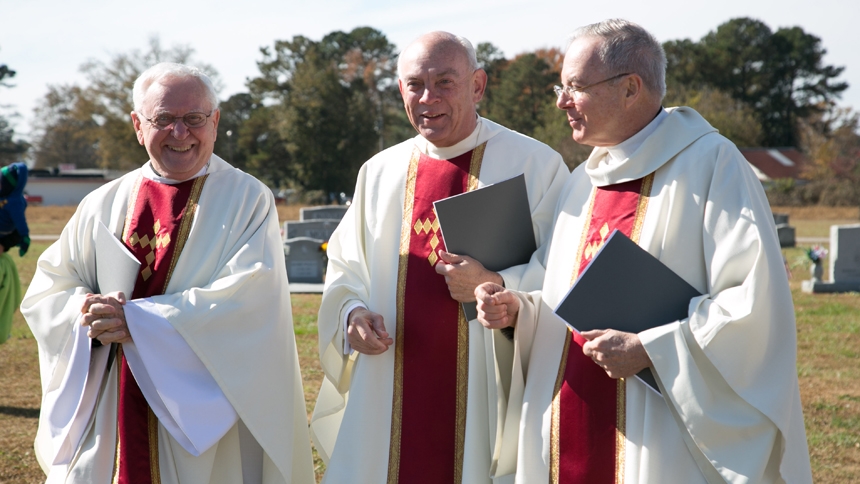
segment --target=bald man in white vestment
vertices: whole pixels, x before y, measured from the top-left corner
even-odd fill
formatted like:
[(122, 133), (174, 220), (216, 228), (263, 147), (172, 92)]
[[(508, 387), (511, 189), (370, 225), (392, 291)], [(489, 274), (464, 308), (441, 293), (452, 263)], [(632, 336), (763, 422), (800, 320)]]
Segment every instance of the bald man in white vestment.
[(212, 152), (220, 113), (212, 82), (198, 68), (162, 62), (145, 71), (135, 83), (132, 119), (138, 139), (151, 159), (140, 168), (94, 191), (84, 199), (57, 241), (42, 254), (21, 309), (38, 343), (43, 394), (35, 453), (50, 483), (124, 484), (211, 483), (314, 483), (314, 475), (283, 253), (273, 195), (262, 183), (228, 164)]
[[(737, 148), (689, 107), (663, 109), (665, 58), (661, 45), (640, 26), (623, 20), (610, 20), (577, 29), (565, 56), (556, 105), (567, 112), (575, 141), (595, 147), (589, 158), (574, 170), (559, 199), (542, 291), (516, 292), (491, 283), (477, 287), (479, 318), (488, 328), (515, 327), (515, 353), (510, 391), (499, 400), (507, 405), (505, 425), (499, 427), (502, 443), (494, 461), (496, 476), (514, 472), (518, 483), (606, 484), (635, 483), (809, 483), (811, 475), (796, 373), (796, 339), (793, 306), (772, 216), (760, 183)], [(690, 300), (688, 317), (677, 321), (661, 321), (653, 328), (633, 335), (608, 328), (577, 333), (552, 313), (612, 230), (618, 229), (703, 294)], [(648, 366), (656, 376), (661, 394), (632, 376)], [(609, 304), (629, 304), (621, 295)]]
[(418, 135), (373, 157), (360, 170), (352, 205), (327, 246), (329, 262), (319, 318), (320, 354), (325, 377), (310, 427), (318, 451), (327, 462), (325, 483), (447, 482), (488, 483), (496, 428), (502, 415), (496, 405), (495, 391), (511, 371), (495, 367), (493, 355), (509, 365), (513, 344), (502, 338), (495, 347), (477, 320), (466, 321), (458, 301), (474, 301), (474, 288), (481, 282), (492, 281), (512, 287), (538, 288), (543, 275), (523, 280), (524, 264), (498, 273), (485, 270), (477, 261), (445, 252), (432, 202), (524, 173), (537, 246), (547, 242), (557, 195), (569, 173), (560, 156), (543, 144), (477, 116), (475, 104), (482, 98), (487, 78), (467, 40), (438, 31), (419, 38), (402, 52), (399, 59), (399, 83), (405, 109)]

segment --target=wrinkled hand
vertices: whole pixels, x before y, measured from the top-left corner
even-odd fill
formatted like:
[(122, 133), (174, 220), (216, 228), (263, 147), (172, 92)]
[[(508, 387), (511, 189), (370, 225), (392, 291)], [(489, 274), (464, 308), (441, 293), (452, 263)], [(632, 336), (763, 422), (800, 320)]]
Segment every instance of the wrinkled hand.
[(520, 305), (519, 299), (512, 293), (499, 284), (491, 283), (483, 283), (476, 288), (474, 292), (477, 303), (478, 320), (485, 328), (492, 329), (500, 329), (506, 327), (511, 327), (515, 325), (517, 315)]
[(436, 264), (435, 269), (438, 274), (443, 275), (448, 286), (451, 297), (455, 300), (462, 303), (475, 301), (475, 290), (478, 285), (487, 282), (492, 282), (502, 286), (504, 280), (498, 273), (485, 269), (481, 263), (468, 256), (460, 256), (439, 250), (440, 261)]
[(385, 352), (394, 342), (385, 328), (382, 316), (367, 309), (359, 307), (352, 310), (348, 317), (348, 326), (347, 335), (350, 346), (361, 354), (377, 355)]
[(583, 353), (590, 358), (606, 372), (608, 376), (615, 379), (631, 377), (643, 369), (649, 367), (652, 363), (639, 338), (636, 334), (611, 330), (593, 330), (580, 333), (587, 341), (583, 347)]
[(88, 336), (93, 339), (97, 339), (103, 344), (132, 342), (132, 340), (125, 317), (123, 306), (126, 302), (125, 295), (121, 292), (115, 292), (107, 295), (93, 294), (88, 294), (81, 309), (83, 316), (81, 323), (84, 327), (89, 325)]

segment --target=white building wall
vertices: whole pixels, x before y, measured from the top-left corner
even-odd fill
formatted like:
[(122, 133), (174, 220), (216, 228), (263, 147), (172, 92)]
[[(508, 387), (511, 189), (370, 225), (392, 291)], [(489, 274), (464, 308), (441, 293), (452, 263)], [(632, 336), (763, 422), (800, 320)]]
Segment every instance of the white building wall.
[(29, 196), (42, 196), (42, 205), (78, 205), (87, 194), (99, 187), (110, 181), (103, 178), (75, 178), (53, 177), (49, 178), (31, 177), (28, 180), (25, 190)]

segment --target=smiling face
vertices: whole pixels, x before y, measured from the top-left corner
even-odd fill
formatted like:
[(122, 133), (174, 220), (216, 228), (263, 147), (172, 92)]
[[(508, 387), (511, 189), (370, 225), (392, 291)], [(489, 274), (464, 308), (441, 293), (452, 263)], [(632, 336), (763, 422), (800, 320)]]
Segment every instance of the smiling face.
[[(627, 92), (623, 79), (598, 84), (573, 97), (568, 94), (561, 95), (557, 101), (557, 107), (566, 111), (569, 123), (572, 129), (572, 137), (578, 143), (593, 146), (613, 146), (625, 140), (628, 136), (624, 127), (625, 96)], [(564, 86), (571, 86), (575, 88), (584, 87), (619, 74), (615, 72), (608, 72), (599, 59), (598, 52), (602, 39), (595, 37), (580, 37), (572, 43), (565, 56), (561, 74), (561, 80)]]
[(155, 171), (167, 178), (178, 180), (186, 180), (198, 173), (209, 160), (212, 155), (217, 134), (217, 127), (221, 112), (216, 109), (203, 126), (196, 128), (189, 128), (178, 118), (173, 125), (164, 129), (159, 129), (143, 118), (155, 119), (159, 114), (180, 117), (190, 113), (198, 113), (209, 114), (213, 110), (202, 83), (194, 77), (188, 78), (166, 78), (153, 82), (147, 90), (139, 114), (133, 111), (131, 115), (139, 143), (145, 146)]
[(472, 70), (463, 47), (455, 41), (429, 34), (409, 46), (401, 55), (399, 66), (399, 85), (405, 109), (411, 123), (418, 133), (437, 147), (449, 147), (468, 137), (476, 127), (477, 119), (475, 104), (482, 98), (487, 79), (483, 70)]

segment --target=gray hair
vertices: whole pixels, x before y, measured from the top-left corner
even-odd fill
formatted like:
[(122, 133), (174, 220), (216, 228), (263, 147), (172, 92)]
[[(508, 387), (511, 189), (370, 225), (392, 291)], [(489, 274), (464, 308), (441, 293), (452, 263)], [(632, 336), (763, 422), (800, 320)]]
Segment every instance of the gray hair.
[[(475, 48), (469, 40), (464, 37), (441, 31), (435, 31), (423, 35), (408, 45), (400, 54), (407, 50), (421, 39), (431, 37), (438, 41), (443, 41), (455, 43), (462, 47), (463, 53), (466, 57), (469, 66), (472, 71), (479, 69)], [(398, 54), (397, 70), (398, 78), (400, 78), (401, 70), (401, 62), (402, 56)]]
[(162, 79), (179, 79), (196, 78), (203, 86), (213, 111), (219, 107), (219, 101), (213, 84), (211, 80), (203, 71), (196, 67), (175, 63), (163, 62), (154, 65), (142, 73), (136, 80), (133, 87), (133, 102), (135, 111), (140, 112), (145, 95), (152, 84)]
[(585, 37), (596, 37), (604, 39), (598, 53), (599, 60), (613, 73), (635, 73), (639, 75), (647, 88), (663, 97), (666, 91), (665, 76), (667, 62), (665, 52), (662, 46), (653, 35), (637, 24), (623, 19), (610, 19), (578, 28), (571, 36), (568, 48), (575, 40)]

